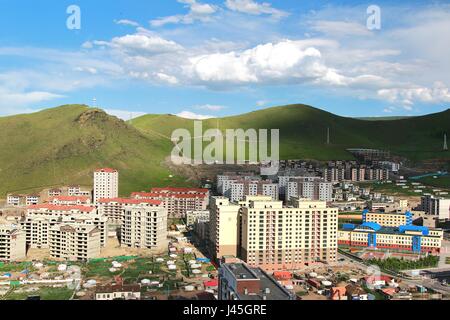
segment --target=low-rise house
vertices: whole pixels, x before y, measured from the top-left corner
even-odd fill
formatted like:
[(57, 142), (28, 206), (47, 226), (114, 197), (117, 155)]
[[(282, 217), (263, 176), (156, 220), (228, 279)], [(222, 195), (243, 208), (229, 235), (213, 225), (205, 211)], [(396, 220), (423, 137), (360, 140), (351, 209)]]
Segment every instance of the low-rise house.
[(97, 288), (95, 294), (95, 300), (141, 300), (141, 290), (140, 285), (108, 285), (106, 286), (102, 286)]

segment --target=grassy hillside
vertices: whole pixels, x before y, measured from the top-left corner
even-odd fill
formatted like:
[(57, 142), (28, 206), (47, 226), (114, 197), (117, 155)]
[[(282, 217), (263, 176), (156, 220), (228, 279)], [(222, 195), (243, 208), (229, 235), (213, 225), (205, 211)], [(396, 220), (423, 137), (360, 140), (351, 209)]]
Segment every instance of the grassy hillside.
[[(93, 169), (105, 166), (120, 169), (120, 192), (124, 195), (136, 190), (147, 190), (149, 186), (187, 184), (182, 177), (169, 178), (170, 172), (161, 164), (170, 153), (173, 146), (169, 139), (174, 129), (183, 128), (193, 131), (193, 120), (184, 119), (171, 115), (145, 115), (127, 123), (100, 110), (80, 105), (67, 105), (31, 114), (0, 118), (0, 197), (7, 192), (27, 192), (49, 186), (74, 183), (91, 185)], [(221, 129), (250, 128), (280, 129), (280, 154), (282, 159), (296, 158), (324, 160), (353, 158), (345, 149), (352, 147), (381, 148), (414, 160), (439, 159), (450, 159), (450, 152), (442, 152), (442, 140), (444, 131), (450, 135), (450, 110), (426, 116), (384, 121), (367, 121), (337, 116), (305, 105), (292, 105), (261, 110), (242, 115), (202, 121), (204, 130), (217, 127)], [(331, 145), (326, 144), (327, 127), (331, 132)]]
[(120, 170), (120, 192), (125, 195), (134, 190), (148, 189), (151, 184), (155, 185), (182, 181), (181, 177), (169, 179), (170, 173), (159, 165), (164, 157), (165, 144), (159, 139), (151, 139), (123, 121), (108, 115), (101, 110), (88, 108), (80, 105), (68, 105), (31, 114), (0, 118), (0, 129), (3, 133), (0, 137), (0, 193), (28, 191), (46, 186), (74, 183), (91, 185), (93, 169), (109, 165)]
[[(420, 160), (437, 158), (450, 159), (450, 152), (442, 152), (443, 132), (450, 133), (450, 109), (443, 112), (420, 117), (415, 117), (393, 120), (373, 120), (369, 121), (342, 117), (305, 105), (291, 105), (283, 107), (276, 107), (237, 116), (215, 119), (210, 119), (203, 121), (203, 129), (218, 127), (223, 130), (233, 128), (255, 128), (280, 129), (280, 154), (282, 159), (297, 158), (322, 160), (337, 159), (348, 159), (352, 157), (345, 149), (355, 147), (388, 149), (393, 153), (415, 160)], [(133, 120), (133, 125), (148, 135), (169, 137), (172, 131), (178, 128), (186, 128), (192, 132), (193, 120), (181, 119), (172, 115), (146, 115)], [(327, 128), (331, 129), (331, 145), (326, 145)]]

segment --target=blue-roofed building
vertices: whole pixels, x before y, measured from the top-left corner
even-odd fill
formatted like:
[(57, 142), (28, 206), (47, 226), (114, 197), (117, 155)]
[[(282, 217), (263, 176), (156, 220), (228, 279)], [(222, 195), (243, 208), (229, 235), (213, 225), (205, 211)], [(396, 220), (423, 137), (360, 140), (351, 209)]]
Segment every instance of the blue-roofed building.
[(443, 237), (443, 230), (439, 229), (430, 229), (426, 227), (410, 225), (401, 225), (397, 227), (387, 226), (383, 226), (374, 222), (365, 222), (360, 225), (346, 224), (338, 231), (338, 243), (340, 247), (363, 247), (380, 250), (407, 251), (417, 253), (426, 253), (439, 254)]

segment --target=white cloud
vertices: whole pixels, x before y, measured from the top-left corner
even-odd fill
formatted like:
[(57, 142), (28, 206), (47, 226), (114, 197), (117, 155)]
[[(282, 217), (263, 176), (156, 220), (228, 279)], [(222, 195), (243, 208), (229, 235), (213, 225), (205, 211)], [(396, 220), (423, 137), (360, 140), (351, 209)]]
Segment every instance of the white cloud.
[(328, 82), (338, 81), (336, 72), (323, 65), (320, 51), (312, 47), (305, 47), (305, 43), (301, 41), (295, 41), (285, 40), (274, 44), (270, 43), (264, 44), (244, 51), (238, 52), (234, 51), (226, 53), (217, 53), (197, 56), (189, 59), (189, 64), (185, 69), (186, 73), (192, 78), (204, 83), (213, 82), (235, 84), (280, 82), (293, 81), (297, 82), (321, 79)]
[(176, 77), (159, 72), (160, 73), (156, 73), (156, 77), (162, 81), (172, 85), (178, 84), (179, 81), (178, 80)]
[(432, 88), (425, 87), (413, 86), (405, 88), (401, 88), (383, 89), (378, 90), (378, 95), (382, 98), (387, 100), (392, 103), (401, 103), (405, 107), (409, 108), (417, 101), (424, 103), (446, 103), (450, 102), (450, 93), (448, 88), (442, 83), (436, 82)]
[(263, 3), (259, 3), (255, 1), (251, 0), (226, 0), (225, 3), (226, 7), (230, 10), (243, 13), (254, 15), (268, 14), (275, 18), (280, 18), (285, 17), (290, 14), (286, 12), (278, 9), (273, 8), (270, 3), (265, 2)]
[(153, 54), (157, 54), (176, 51), (182, 49), (182, 47), (176, 43), (162, 38), (158, 36), (154, 36), (143, 34), (133, 34), (131, 35), (127, 35), (120, 37), (116, 37), (111, 40), (111, 42), (101, 42), (101, 44), (105, 44), (117, 49), (130, 53)]
[(215, 111), (220, 111), (226, 108), (226, 107), (221, 105), (217, 105), (205, 104), (206, 105), (197, 106), (196, 109), (204, 110)]
[(183, 111), (179, 113), (175, 115), (177, 116), (186, 119), (203, 120), (213, 118), (214, 118), (214, 116), (208, 115), (197, 114), (189, 111)]
[(140, 24), (136, 22), (131, 20), (125, 19), (121, 19), (119, 20), (115, 20), (114, 22), (119, 25), (125, 25), (129, 26), (138, 27), (139, 25)]
[(40, 103), (64, 97), (65, 96), (49, 92), (41, 91), (16, 92), (0, 87), (0, 114), (4, 115), (25, 113), (36, 111), (28, 107), (36, 103)]
[(356, 22), (344, 21), (335, 21), (320, 20), (316, 21), (311, 21), (311, 29), (334, 37), (351, 36), (369, 36), (373, 34), (371, 31), (369, 31), (365, 25)]
[(180, 23), (185, 24), (191, 24), (198, 20), (199, 21), (210, 21), (210, 16), (215, 13), (218, 9), (216, 6), (209, 4), (199, 2), (195, 0), (178, 0), (179, 3), (184, 3), (189, 10), (189, 13), (185, 15), (176, 15), (158, 18), (150, 21), (150, 24), (154, 27), (161, 27), (167, 24), (176, 24)]

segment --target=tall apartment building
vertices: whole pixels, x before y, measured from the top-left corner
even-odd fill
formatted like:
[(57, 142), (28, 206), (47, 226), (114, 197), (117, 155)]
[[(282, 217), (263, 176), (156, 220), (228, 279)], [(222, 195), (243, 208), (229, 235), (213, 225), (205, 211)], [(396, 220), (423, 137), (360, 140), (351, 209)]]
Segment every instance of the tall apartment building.
[(224, 256), (230, 255), (234, 256), (238, 256), (239, 251), (240, 223), (239, 215), (240, 207), (239, 205), (230, 203), (229, 199), (225, 197), (212, 197), (210, 203), (210, 228), (209, 232), (210, 240), (208, 244), (212, 255), (216, 259), (220, 259)]
[(324, 181), (324, 179), (317, 177), (303, 177), (294, 179), (288, 182), (287, 186), (286, 201), (289, 202), (293, 198), (304, 198), (312, 200), (328, 201), (332, 201), (333, 191), (333, 183)]
[(278, 184), (271, 181), (262, 181), (258, 180), (254, 181), (246, 180), (239, 180), (231, 183), (231, 187), (229, 197), (232, 202), (236, 202), (244, 200), (246, 196), (252, 196), (259, 195), (270, 196), (274, 200), (279, 200), (279, 189)]
[(54, 226), (63, 223), (78, 223), (82, 222), (87, 225), (93, 225), (97, 227), (100, 232), (100, 245), (105, 246), (107, 239), (107, 218), (97, 213), (97, 209), (95, 207), (87, 206), (70, 206), (47, 204), (42, 205), (37, 205), (28, 207), (25, 216), (20, 219), (19, 222), (26, 235), (26, 242), (33, 248), (49, 248), (49, 231)]
[(241, 219), (240, 257), (251, 266), (258, 266), (266, 270), (275, 270), (298, 269), (307, 264), (323, 261), (331, 262), (336, 261), (337, 253), (338, 210), (334, 208), (328, 208), (325, 201), (296, 201), (293, 206), (283, 207), (282, 201), (269, 201), (255, 197), (250, 197), (242, 208)]
[(161, 205), (166, 208), (170, 217), (185, 218), (187, 211), (193, 211), (206, 210), (209, 199), (209, 189), (189, 188), (153, 188), (150, 193), (142, 192), (135, 192), (130, 196), (135, 199), (144, 199), (157, 200), (162, 202)]
[(323, 169), (323, 177), (325, 181), (330, 182), (340, 182), (345, 180), (346, 169), (343, 167), (328, 167)]
[(109, 168), (103, 168), (95, 171), (94, 174), (94, 203), (97, 203), (98, 200), (102, 198), (117, 198), (118, 196), (119, 174), (117, 170)]
[(134, 207), (126, 208), (124, 215), (124, 219), (121, 230), (121, 247), (144, 248), (158, 250), (163, 250), (167, 245), (167, 210), (160, 207), (144, 207), (136, 206)]
[(441, 198), (427, 195), (421, 198), (421, 202), (420, 209), (426, 212), (426, 214), (431, 215), (437, 216), (441, 220), (450, 220), (450, 198)]
[(70, 224), (61, 223), (50, 228), (49, 233), (49, 248), (51, 257), (61, 259), (72, 261), (87, 261), (100, 255), (101, 245), (101, 232), (96, 226), (76, 223), (68, 223)]
[(21, 230), (19, 226), (8, 224), (0, 224), (0, 261), (5, 262), (11, 262), (22, 259), (26, 258), (26, 236), (25, 231)]
[(223, 184), (225, 181), (230, 180), (261, 180), (261, 177), (252, 172), (244, 172), (240, 173), (234, 172), (228, 172), (217, 176), (217, 190), (220, 194), (224, 195), (224, 193), (227, 189)]
[(210, 211), (208, 210), (201, 210), (199, 211), (188, 211), (186, 215), (186, 225), (190, 226), (194, 225), (194, 224), (197, 219), (208, 220), (209, 222), (210, 215)]
[(148, 207), (157, 207), (161, 206), (162, 202), (158, 200), (142, 199), (113, 198), (102, 198), (97, 201), (98, 213), (106, 217), (111, 228), (116, 229), (122, 225), (124, 219), (125, 211), (128, 208), (134, 207), (138, 206), (143, 208)]

